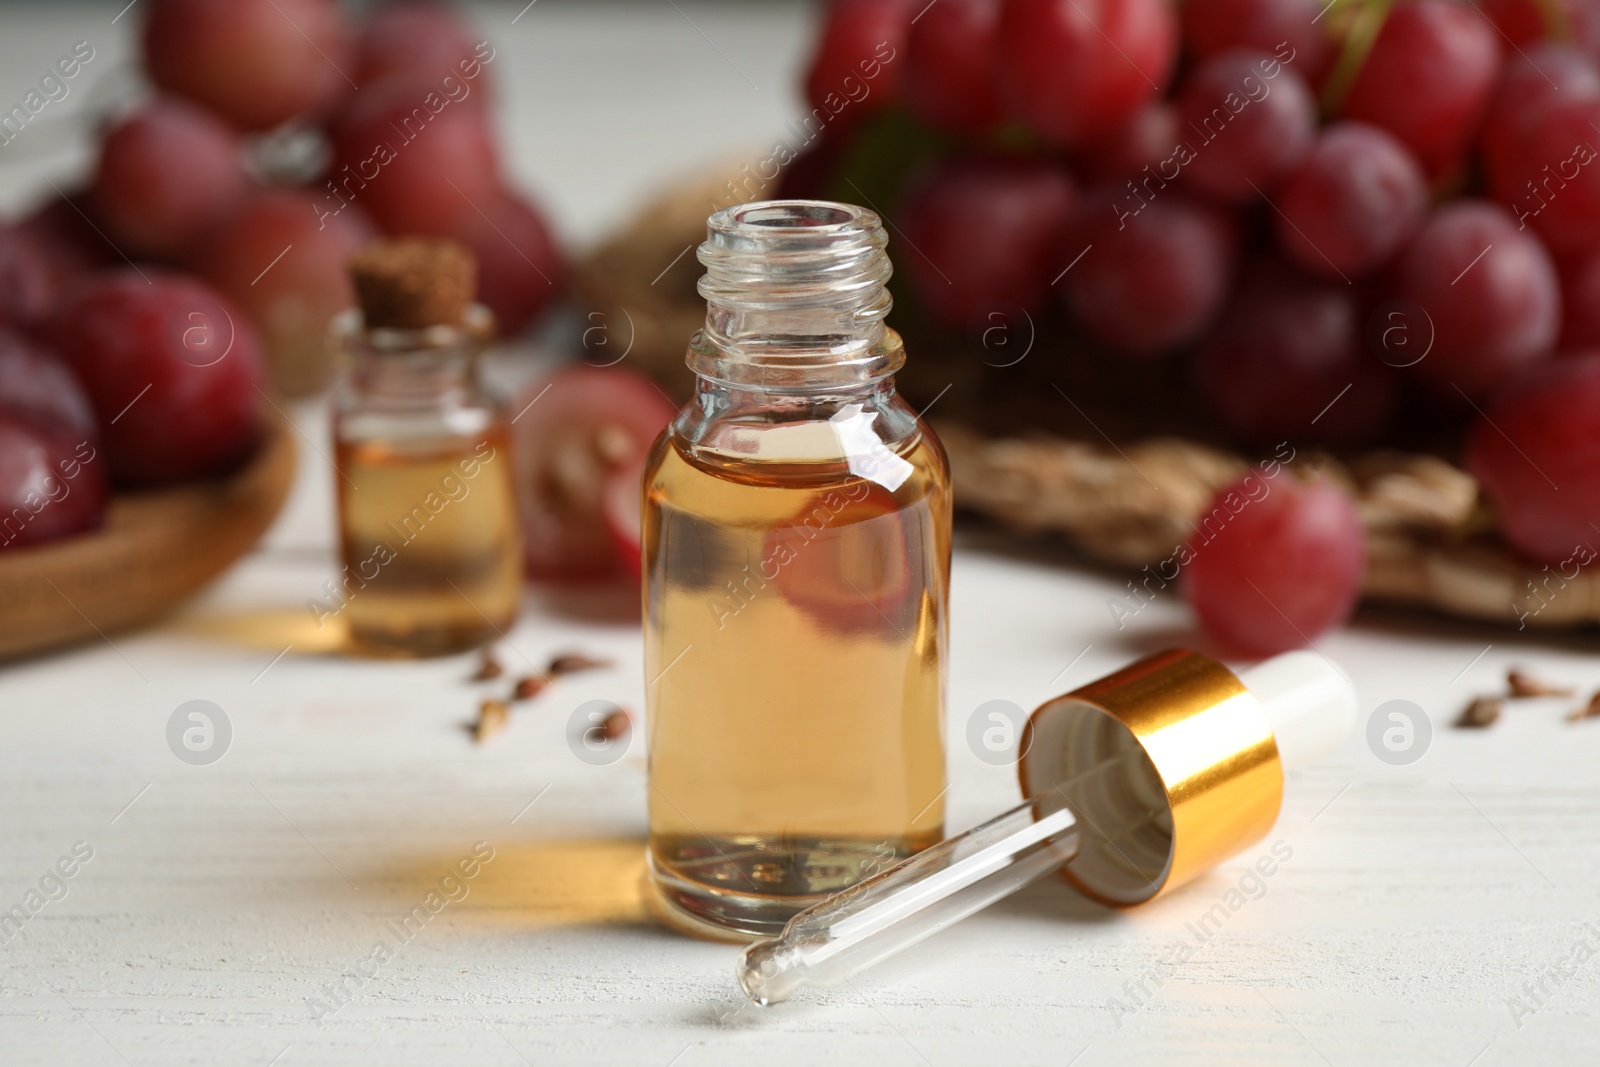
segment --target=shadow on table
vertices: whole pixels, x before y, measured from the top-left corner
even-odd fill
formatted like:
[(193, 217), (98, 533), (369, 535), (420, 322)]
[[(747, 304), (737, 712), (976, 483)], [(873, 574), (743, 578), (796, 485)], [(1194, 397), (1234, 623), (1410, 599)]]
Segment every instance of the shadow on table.
[[(601, 839), (528, 841), (494, 845), (492, 858), (450, 855), (414, 859), (402, 867), (367, 875), (369, 879), (416, 886), (419, 901), (431, 892), (458, 918), (509, 928), (605, 925), (609, 924), (654, 925), (645, 906), (642, 888), (645, 870), (645, 848), (642, 839)], [(467, 878), (458, 866), (464, 859), (475, 873)]]
[(242, 647), (276, 652), (288, 648), (301, 655), (328, 655), (348, 652), (350, 648), (348, 629), (343, 620), (336, 616), (323, 620), (321, 625), (307, 610), (279, 608), (222, 612), (186, 612), (172, 619), (163, 627), (164, 631)]

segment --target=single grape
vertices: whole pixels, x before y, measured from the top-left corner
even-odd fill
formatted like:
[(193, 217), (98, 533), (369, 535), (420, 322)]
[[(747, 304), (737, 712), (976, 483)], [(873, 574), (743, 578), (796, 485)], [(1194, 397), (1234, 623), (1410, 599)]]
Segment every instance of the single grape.
[(1277, 260), (1259, 262), (1249, 273), (1216, 328), (1197, 353), (1196, 370), (1201, 393), (1231, 431), (1246, 441), (1265, 445), (1284, 441), (1341, 444), (1365, 443), (1379, 436), (1392, 414), (1397, 396), (1392, 373), (1365, 350), (1357, 293), (1348, 285), (1314, 279)]
[[(817, 623), (831, 633), (855, 635), (864, 640), (880, 635), (885, 639), (914, 625), (922, 587), (913, 577), (927, 572), (926, 550), (894, 493), (879, 485), (869, 484), (860, 499), (830, 497), (825, 490), (798, 502), (791, 517), (769, 526), (758, 559), (790, 559), (775, 575), (772, 585), (787, 608)], [(818, 535), (814, 525), (818, 507), (831, 516), (827, 531)], [(786, 555), (784, 546), (806, 545), (805, 550)], [(868, 572), (861, 571), (863, 561), (870, 561)], [(823, 503), (832, 498), (837, 508)]]
[(607, 477), (602, 493), (602, 509), (609, 534), (621, 568), (628, 576), (636, 580), (642, 578), (642, 482), (646, 457), (642, 455), (635, 463), (614, 470)]
[(1388, 299), (1408, 302), (1423, 312), (1433, 331), (1433, 346), (1413, 369), (1437, 394), (1459, 403), (1460, 394), (1473, 398), (1484, 397), (1550, 355), (1557, 336), (1561, 316), (1559, 283), (1553, 262), (1537, 238), (1523, 230), (1503, 208), (1483, 201), (1459, 200), (1445, 204), (1428, 219), (1411, 245), (1398, 258), (1384, 288)]
[(328, 180), (319, 190), (330, 208), (351, 202), (366, 210), (387, 234), (399, 235), (450, 236), (467, 227), (495, 200), (500, 188), (497, 151), (483, 109), (452, 102), (429, 80), (392, 78), (360, 92), (332, 127), (334, 156)]
[(1600, 69), (1590, 55), (1566, 42), (1543, 42), (1508, 57), (1499, 82), (1490, 100), (1479, 136), (1479, 145), (1490, 173), (1515, 182), (1525, 147), (1550, 104), (1582, 98), (1600, 98)]
[(1002, 13), (997, 50), (1001, 94), (1010, 111), (1043, 135), (1070, 147), (1109, 133), (1145, 103), (1160, 96), (1170, 78), (1176, 60), (1178, 39), (1177, 17), (1167, 0), (1007, 0)]
[(927, 314), (951, 326), (980, 328), (987, 318), (1019, 306), (1031, 314), (1044, 305), (1051, 280), (1067, 263), (1058, 260), (1061, 243), (1077, 197), (1071, 178), (1061, 167), (1034, 157), (989, 154), (953, 156), (937, 161), (912, 179), (898, 215), (907, 246), (898, 258)]
[(102, 429), (113, 482), (134, 486), (156, 485), (226, 472), (249, 456), (260, 438), (260, 347), (249, 321), (218, 293), (197, 280), (145, 268), (143, 275), (129, 268), (110, 271), (87, 280), (62, 302), (48, 330), (53, 343), (86, 387)]
[(10, 331), (0, 329), (0, 408), (13, 416), (31, 419), (50, 429), (62, 432), (81, 440), (98, 441), (98, 425), (88, 396), (83, 386), (63, 362), (36, 343)]
[(357, 206), (319, 217), (320, 198), (307, 191), (274, 190), (256, 194), (209, 242), (198, 264), (200, 274), (248, 316), (260, 335), (272, 381), (284, 394), (299, 395), (315, 391), (327, 383), (333, 368), (326, 338), (332, 317), (355, 303), (348, 271), (348, 259), (375, 234), (374, 228)]
[(1446, 0), (1401, 0), (1389, 12), (1369, 52), (1339, 106), (1340, 117), (1367, 122), (1387, 129), (1413, 151), (1430, 176), (1441, 176), (1455, 169), (1461, 162), (1494, 91), (1500, 67), (1500, 37), (1491, 23), (1472, 5)]
[(873, 112), (900, 101), (908, 31), (913, 11), (910, 0), (832, 0), (826, 10), (804, 83), (807, 103), (828, 124), (848, 126)]
[(1600, 252), (1560, 265), (1562, 320), (1559, 345), (1561, 350), (1600, 347)]
[(1594, 560), (1600, 541), (1600, 418), (1600, 354), (1559, 360), (1538, 369), (1497, 400), (1474, 430), (1467, 446), (1467, 467), (1496, 506), (1498, 527), (1510, 546), (1534, 561), (1563, 568), (1563, 577), (1571, 579), (1574, 554), (1587, 550), (1587, 558), (1578, 558), (1577, 566)]
[(0, 549), (20, 547), (99, 527), (106, 502), (106, 466), (97, 423), (86, 391), (71, 370), (37, 344), (9, 331), (0, 330)]
[(1566, 258), (1581, 257), (1600, 245), (1600, 136), (1594, 131), (1600, 124), (1600, 96), (1551, 95), (1533, 120), (1528, 134), (1501, 155), (1486, 154), (1491, 188), (1497, 200), (1506, 205), (1521, 225), (1534, 231), (1556, 255)]
[(322, 111), (343, 93), (355, 90), (348, 77), (353, 68), (346, 27), (337, 7), (328, 0), (147, 0), (143, 42), (146, 71), (157, 86), (201, 103), (244, 131), (267, 129), (299, 116)]
[(1365, 532), (1353, 502), (1345, 492), (1324, 480), (1300, 482), (1294, 473), (1280, 470), (1273, 479), (1255, 471), (1217, 494), (1205, 513), (1195, 519), (1196, 534), (1187, 547), (1190, 557), (1182, 572), (1185, 594), (1207, 633), (1229, 653), (1261, 658), (1306, 645), (1349, 618), (1360, 594), (1366, 554)]
[(922, 11), (911, 25), (905, 54), (904, 93), (911, 109), (932, 125), (959, 132), (981, 132), (993, 126), (1002, 115), (994, 71), (1001, 0), (940, 0)]
[(809, 142), (781, 169), (774, 188), (763, 194), (778, 199), (827, 199), (827, 192), (834, 181), (840, 165), (852, 147), (850, 138), (836, 134), (825, 128), (823, 133)]
[(1182, 170), (1198, 189), (1224, 202), (1237, 203), (1271, 192), (1277, 181), (1298, 164), (1310, 150), (1315, 136), (1317, 117), (1316, 103), (1304, 80), (1289, 67), (1267, 53), (1235, 49), (1202, 63), (1182, 87), (1178, 100), (1181, 134), (1194, 155)]
[[(1600, 71), (1591, 55), (1568, 43), (1548, 42), (1530, 45), (1525, 52), (1509, 56), (1478, 139), (1490, 191), (1524, 223), (1542, 230), (1549, 246), (1566, 254), (1581, 255), (1600, 235), (1600, 224), (1585, 221), (1600, 205), (1595, 193), (1585, 189), (1573, 151), (1579, 142), (1561, 143), (1575, 133), (1586, 140), (1587, 136), (1573, 126), (1600, 117), (1592, 106), (1585, 110), (1580, 104), (1600, 100)], [(1580, 180), (1572, 198), (1540, 221), (1554, 198), (1566, 192), (1575, 178)], [(1558, 109), (1566, 110), (1569, 121), (1552, 115)]]
[(22, 226), (0, 223), (0, 329), (11, 325), (28, 326), (46, 315), (57, 296), (59, 282), (53, 271), (48, 254), (35, 234)]
[(1160, 354), (1196, 339), (1212, 321), (1227, 296), (1237, 254), (1237, 232), (1228, 214), (1168, 189), (1145, 201), (1123, 186), (1099, 189), (1063, 247), (1061, 257), (1066, 264), (1081, 255), (1060, 280), (1066, 302), (1079, 323), (1093, 335), (1126, 353), (1139, 356)]
[(472, 251), (478, 263), (479, 299), (494, 312), (501, 335), (516, 335), (543, 314), (562, 292), (564, 265), (545, 220), (532, 204), (518, 194), (507, 191), (496, 196), (454, 236)]
[(467, 85), (476, 99), (482, 100), (490, 84), (483, 58), (494, 53), (454, 7), (425, 0), (403, 0), (378, 8), (361, 30), (357, 44), (354, 80), (363, 88), (391, 77), (426, 79), (441, 85), (447, 76)]
[(183, 253), (234, 210), (250, 188), (238, 138), (223, 122), (185, 100), (170, 97), (156, 100), (112, 128), (104, 139), (90, 195), (112, 238), (129, 254), (174, 258)]
[(614, 576), (619, 572), (618, 554), (611, 535), (607, 484), (612, 473), (637, 465), (675, 413), (675, 408), (649, 380), (624, 369), (572, 366), (531, 387), (514, 405), (520, 412), (512, 426), (519, 499), (527, 572), (535, 578), (593, 579)]
[(28, 234), (43, 257), (49, 279), (57, 294), (82, 275), (123, 262), (116, 250), (90, 220), (95, 210), (86, 193), (74, 192), (63, 196), (54, 194), (18, 223), (18, 228)]
[(1336, 122), (1321, 133), (1307, 158), (1283, 182), (1276, 196), (1273, 219), (1280, 248), (1304, 268), (1317, 275), (1349, 282), (1382, 265), (1414, 235), (1428, 210), (1428, 188), (1421, 167), (1401, 143), (1381, 128), (1354, 122)]
[(105, 459), (94, 442), (17, 416), (0, 407), (0, 551), (27, 547), (100, 527), (107, 500)]
[(1107, 134), (1086, 145), (1075, 157), (1075, 165), (1087, 180), (1096, 183), (1119, 182), (1130, 179), (1137, 183), (1155, 177), (1171, 182), (1181, 174), (1180, 123), (1176, 108), (1169, 101), (1157, 100), (1145, 104)]
[(1333, 40), (1319, 25), (1326, 5), (1318, 0), (1189, 0), (1181, 6), (1184, 42), (1194, 57), (1202, 61), (1239, 47), (1274, 54), (1287, 45), (1286, 59), (1309, 85), (1320, 85), (1338, 53)]
[(1502, 33), (1509, 58), (1518, 50), (1544, 44), (1548, 38), (1570, 39), (1591, 52), (1600, 46), (1600, 9), (1593, 0), (1478, 0), (1477, 5)]

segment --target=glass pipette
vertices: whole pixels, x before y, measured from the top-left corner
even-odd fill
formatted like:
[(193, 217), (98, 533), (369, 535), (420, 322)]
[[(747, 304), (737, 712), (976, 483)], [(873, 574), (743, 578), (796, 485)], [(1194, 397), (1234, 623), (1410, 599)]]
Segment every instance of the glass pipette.
[[(797, 914), (778, 937), (757, 941), (743, 951), (736, 971), (749, 999), (764, 1006), (787, 1000), (799, 987), (835, 985), (1064, 866), (1086, 890), (1112, 903), (1138, 903), (1173, 885), (1174, 866), (1195, 859), (1189, 838), (1202, 836), (1212, 862), (1264, 835), (1276, 815), (1285, 767), (1310, 764), (1340, 743), (1354, 720), (1354, 693), (1333, 664), (1312, 653), (1287, 653), (1238, 676), (1193, 652), (1164, 653), (1040, 708), (1029, 727), (1027, 756), (1048, 769), (1023, 776), (1037, 796)], [(1191, 802), (1201, 793), (1229, 802), (1195, 835)]]

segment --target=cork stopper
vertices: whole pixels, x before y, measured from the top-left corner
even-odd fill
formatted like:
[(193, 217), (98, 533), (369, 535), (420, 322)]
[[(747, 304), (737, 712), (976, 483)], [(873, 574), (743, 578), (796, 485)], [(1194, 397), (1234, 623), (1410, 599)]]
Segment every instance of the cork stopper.
[(461, 326), (476, 295), (476, 262), (467, 248), (447, 240), (416, 238), (371, 241), (351, 260), (350, 269), (366, 328), (423, 329), (439, 325)]

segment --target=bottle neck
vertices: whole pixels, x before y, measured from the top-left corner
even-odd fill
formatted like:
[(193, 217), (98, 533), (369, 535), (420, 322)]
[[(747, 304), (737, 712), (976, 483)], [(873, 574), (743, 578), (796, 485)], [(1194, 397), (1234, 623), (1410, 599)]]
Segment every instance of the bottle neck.
[(449, 407), (470, 402), (478, 397), (477, 358), (489, 339), (493, 327), (485, 309), (475, 307), (469, 312), (468, 321), (461, 327), (437, 326), (418, 330), (364, 329), (357, 312), (349, 312), (337, 319), (334, 327), (347, 360), (346, 388), (357, 397), (388, 407)]
[(714, 214), (708, 222), (708, 237), (698, 254), (706, 269), (698, 288), (707, 303), (706, 326), (691, 339), (686, 362), (701, 378), (732, 390), (797, 395), (861, 390), (893, 374), (904, 360), (899, 338), (883, 324), (892, 303), (886, 285), (891, 273), (883, 224), (875, 213), (850, 205), (813, 201), (774, 201), (736, 206)]

